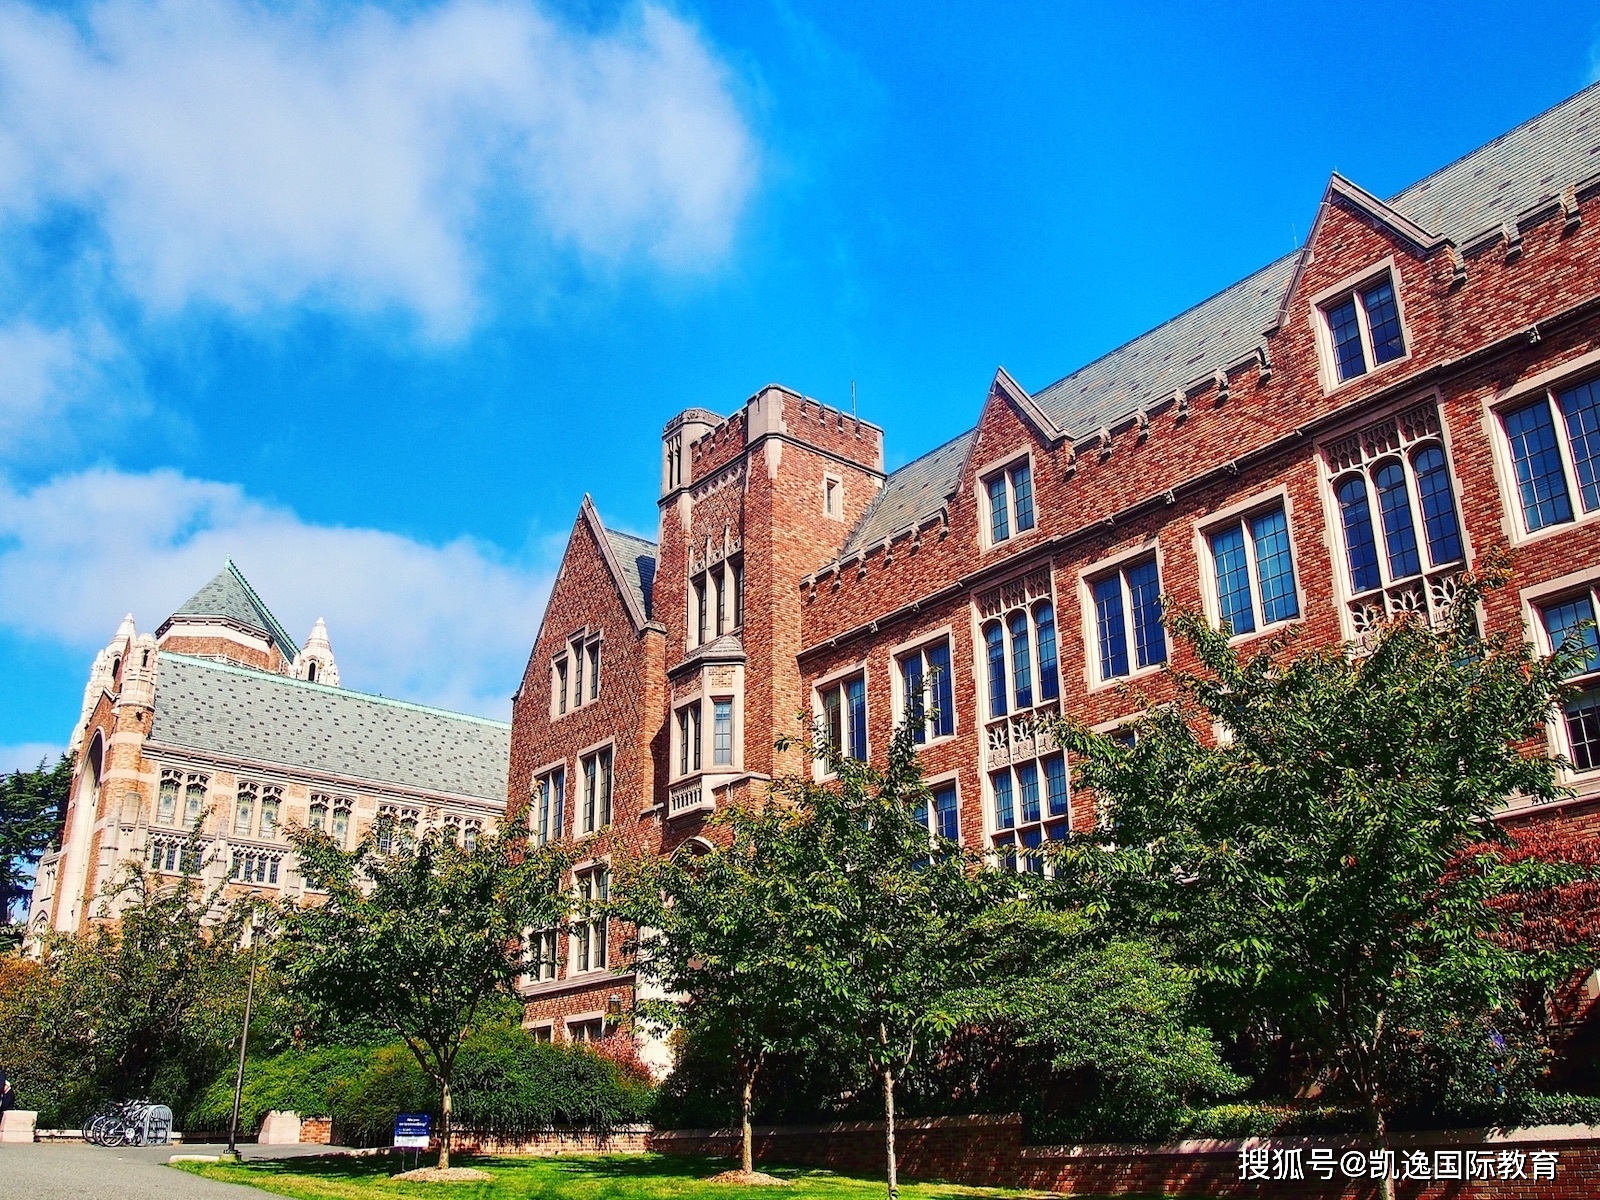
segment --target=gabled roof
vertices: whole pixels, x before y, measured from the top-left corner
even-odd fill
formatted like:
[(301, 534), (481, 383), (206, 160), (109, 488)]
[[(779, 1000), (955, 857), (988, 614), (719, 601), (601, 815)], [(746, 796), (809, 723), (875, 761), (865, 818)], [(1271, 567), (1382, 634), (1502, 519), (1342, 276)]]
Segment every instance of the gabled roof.
[(645, 539), (606, 529), (590, 497), (586, 493), (580, 507), (580, 516), (588, 523), (637, 629), (642, 627), (651, 619), (653, 600), (653, 583), (656, 565), (656, 544)]
[[(1080, 440), (1116, 425), (1252, 354), (1275, 324), (1302, 255), (1297, 250), (1032, 395), (1036, 408), (1070, 438)], [(1462, 245), (1553, 202), (1567, 188), (1600, 176), (1600, 86), (1599, 82), (1380, 203), (1370, 204), (1409, 238)], [(840, 555), (846, 558), (913, 524), (955, 490), (970, 431), (889, 475)], [(1366, 193), (1335, 174), (1329, 190), (1359, 202)]]
[(510, 728), (507, 724), (161, 650), (158, 662), (152, 741), (213, 754), (344, 776), (355, 780), (392, 784), (504, 803), (509, 760)]
[(227, 620), (259, 633), (275, 643), (286, 658), (292, 659), (300, 652), (297, 644), (286, 632), (229, 557), (222, 570), (174, 612), (163, 625), (163, 629), (178, 617), (207, 617)]

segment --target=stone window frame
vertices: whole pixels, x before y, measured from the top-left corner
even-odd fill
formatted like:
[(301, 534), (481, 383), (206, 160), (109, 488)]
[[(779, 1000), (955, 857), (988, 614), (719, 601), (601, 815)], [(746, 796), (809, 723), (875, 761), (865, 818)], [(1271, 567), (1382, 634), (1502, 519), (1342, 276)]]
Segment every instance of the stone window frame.
[(845, 518), (845, 493), (843, 476), (834, 472), (824, 472), (822, 479), (822, 514), (826, 519), (843, 522)]
[[(1387, 616), (1403, 607), (1401, 593), (1422, 588), (1423, 612), (1433, 619), (1444, 614), (1454, 597), (1454, 578), (1473, 564), (1475, 554), (1463, 508), (1463, 486), (1456, 468), (1452, 432), (1444, 420), (1442, 398), (1436, 390), (1430, 389), (1365, 412), (1317, 440), (1314, 453), (1325, 534), (1324, 543), (1329, 556), (1333, 597), (1339, 612), (1342, 636), (1349, 642), (1361, 642), (1372, 627), (1372, 613), (1364, 619), (1356, 605), (1382, 598)], [(1428, 563), (1418, 575), (1392, 580), (1371, 467), (1389, 457), (1402, 460), (1419, 552)], [(1463, 555), (1458, 562), (1433, 567), (1417, 491), (1414, 456), (1429, 443), (1436, 444), (1443, 453)], [(1356, 593), (1353, 587), (1343, 515), (1337, 492), (1339, 481), (1358, 471), (1367, 478), (1369, 515), (1373, 524), (1380, 579), (1379, 587)], [(1393, 424), (1397, 444), (1374, 450), (1369, 444), (1374, 436), (1384, 436), (1380, 427)], [(1350, 457), (1352, 449), (1361, 455), (1359, 460)], [(1425, 417), (1431, 412), (1431, 428)]]
[[(961, 733), (960, 707), (954, 700), (954, 665), (956, 660), (955, 631), (953, 623), (947, 623), (934, 629), (922, 632), (889, 648), (892, 720), (896, 729), (905, 718), (907, 703), (903, 663), (914, 654), (921, 655), (941, 641), (945, 643), (950, 661), (950, 687), (952, 700), (950, 715), (951, 733), (938, 735), (930, 728), (925, 729), (925, 739), (916, 743), (921, 750), (952, 741)], [(928, 673), (924, 656), (924, 693), (931, 696)], [(930, 711), (932, 707), (931, 698), (927, 703)], [(924, 725), (931, 724), (931, 716)]]
[[(745, 618), (743, 550), (735, 550), (691, 575), (688, 581), (688, 597), (686, 605), (685, 647), (692, 650), (723, 636), (733, 636), (742, 633)], [(702, 634), (700, 608), (703, 601), (705, 608), (704, 630)]]
[[(673, 782), (694, 777), (704, 772), (704, 706), (706, 698), (702, 693), (697, 694), (672, 705), (669, 735), (670, 768), (669, 777)], [(693, 727), (693, 738), (688, 737), (688, 727), (691, 723)]]
[[(1279, 483), (1196, 519), (1193, 539), (1203, 611), (1213, 628), (1220, 629), (1222, 619), (1211, 536), (1218, 531), (1276, 507), (1282, 507), (1290, 547), (1291, 571), (1297, 612), (1294, 616), (1267, 623), (1258, 623), (1252, 631), (1232, 634), (1229, 645), (1235, 645), (1279, 631), (1306, 619), (1307, 608), (1302, 556), (1297, 550), (1297, 514), (1287, 483)], [(1246, 538), (1246, 551), (1253, 606), (1259, 607), (1259, 578), (1252, 539)]]
[[(180, 768), (162, 767), (159, 772), (156, 803), (152, 818), (152, 824), (162, 828), (175, 828), (179, 826), (178, 818), (183, 790), (184, 773)], [(163, 820), (164, 789), (168, 783), (172, 784), (172, 807)]]
[(1504, 414), (1521, 408), (1543, 392), (1547, 404), (1554, 405), (1557, 392), (1600, 381), (1600, 348), (1574, 356), (1500, 390), (1483, 400), (1483, 426), (1491, 448), (1491, 461), (1503, 508), (1502, 527), (1513, 547), (1533, 543), (1600, 520), (1600, 509), (1584, 512), (1577, 489), (1570, 440), (1564, 421), (1555, 421), (1558, 449), (1569, 494), (1574, 510), (1573, 519), (1529, 531), (1521, 504), (1515, 466), (1504, 424)]
[[(989, 461), (974, 472), (974, 491), (980, 549), (985, 552), (1003, 547), (1013, 546), (1026, 539), (1038, 536), (1041, 530), (1037, 483), (1039, 475), (1034, 458), (1034, 448), (1029, 445)], [(998, 477), (1003, 477), (1006, 502), (1007, 534), (1001, 539), (993, 536), (993, 507), (989, 484)], [(1027, 529), (1017, 529), (1017, 511), (1014, 475), (1019, 466), (1027, 468), (1030, 524)]]
[[(1414, 341), (1407, 318), (1400, 270), (1395, 256), (1391, 254), (1382, 259), (1348, 275), (1310, 297), (1308, 303), (1318, 361), (1319, 377), (1323, 392), (1329, 394), (1397, 369), (1410, 361), (1414, 353)], [(1364, 372), (1347, 380), (1339, 379), (1331, 329), (1327, 315), (1329, 307), (1348, 296), (1363, 292), (1386, 274), (1392, 289), (1405, 350), (1400, 356), (1382, 363), (1375, 363), (1368, 316), (1359, 296), (1355, 305), (1364, 356), (1368, 365)]]
[[(1020, 873), (1052, 874), (1041, 861), (1036, 868), (1017, 851), (1042, 845), (1051, 840), (1063, 840), (1071, 834), (1073, 810), (1071, 776), (1065, 747), (1052, 745), (1031, 757), (1018, 759), (1003, 765), (987, 767), (983, 773), (985, 842), (984, 854), (992, 866)], [(1065, 789), (1066, 808), (1063, 813), (1055, 814), (1050, 811), (1050, 776), (1048, 763), (1060, 760)], [(1032, 768), (1036, 773), (1038, 818), (1028, 820), (1023, 814), (1023, 768)], [(1012, 809), (1012, 824), (1002, 827), (999, 818), (999, 791), (996, 781), (1000, 775), (1008, 776)], [(1037, 832), (1037, 842), (1027, 842), (1027, 836)]]
[[(615, 784), (616, 764), (615, 737), (610, 737), (582, 748), (577, 755), (578, 778), (583, 794), (574, 808), (574, 838), (586, 838), (599, 833), (611, 825), (615, 815)], [(605, 764), (604, 779), (605, 796), (591, 796), (589, 788), (589, 763), (595, 763), (595, 787), (601, 787), (601, 766), (602, 756)], [(587, 814), (591, 801), (597, 806), (593, 818)]]
[[(591, 1044), (606, 1037), (606, 1020), (605, 1013), (599, 1009), (566, 1016), (563, 1020), (563, 1029), (567, 1043), (582, 1042)], [(598, 1038), (576, 1036), (577, 1030), (597, 1029), (600, 1033)]]
[(936, 829), (937, 819), (937, 809), (933, 801), (934, 793), (949, 788), (954, 789), (956, 800), (955, 806), (956, 834), (952, 840), (961, 844), (961, 790), (958, 770), (952, 770), (926, 777), (924, 782), (929, 798), (924, 804), (923, 822), (929, 829), (930, 845), (934, 845), (940, 835)]
[[(524, 944), (527, 948), (527, 957), (524, 962), (534, 970), (522, 972), (521, 980), (524, 989), (543, 983), (555, 982), (560, 976), (560, 928), (558, 924), (545, 927), (530, 927), (524, 930)], [(544, 957), (546, 946), (549, 950), (549, 958)], [(538, 939), (537, 950), (534, 944), (534, 939)]]
[[(566, 758), (558, 758), (537, 766), (531, 771), (528, 816), (528, 831), (536, 847), (565, 840), (567, 836), (565, 826), (567, 818), (568, 782), (571, 777), (570, 764)], [(558, 772), (562, 775), (558, 802), (551, 811), (541, 805), (541, 786), (545, 780), (554, 777)]]
[[(1518, 593), (1521, 616), (1530, 641), (1540, 654), (1550, 654), (1554, 649), (1541, 610), (1554, 603), (1588, 594), (1597, 614), (1600, 618), (1600, 565), (1593, 565), (1523, 588)], [(1600, 764), (1584, 771), (1573, 764), (1559, 768), (1558, 778), (1562, 784), (1575, 787), (1579, 793), (1566, 803), (1591, 798), (1600, 791)], [(1563, 713), (1559, 711), (1546, 724), (1546, 749), (1550, 756), (1564, 758), (1571, 764), (1571, 752)], [(1573, 678), (1586, 690), (1600, 689), (1600, 665), (1594, 670)]]
[(604, 690), (601, 677), (604, 661), (603, 645), (605, 638), (603, 629), (585, 624), (563, 638), (560, 648), (551, 656), (550, 679), (551, 688), (550, 717), (553, 721), (581, 710), (598, 701)]
[[(864, 657), (812, 681), (811, 692), (813, 728), (826, 737), (827, 706), (825, 697), (831, 690), (840, 692), (841, 740), (845, 738), (849, 717), (847, 709), (849, 695), (843, 691), (847, 683), (859, 677), (862, 682), (862, 735), (864, 742), (859, 756), (848, 754), (841, 745), (841, 751), (861, 762), (870, 762), (872, 743), (870, 723), (871, 717), (871, 693), (869, 664)], [(813, 762), (813, 775), (819, 781), (835, 779), (836, 775), (821, 758)]]
[[(1125, 576), (1128, 569), (1150, 560), (1156, 564), (1159, 595), (1166, 593), (1168, 574), (1165, 550), (1157, 534), (1110, 553), (1078, 570), (1077, 589), (1079, 603), (1081, 641), (1084, 654), (1084, 684), (1088, 694), (1105, 691), (1157, 673), (1171, 660), (1172, 646), (1164, 624), (1159, 631), (1164, 650), (1163, 658), (1145, 666), (1136, 665), (1136, 635)], [(1114, 575), (1123, 576), (1124, 623), (1130, 657), (1130, 670), (1125, 674), (1103, 678), (1100, 666), (1098, 609), (1094, 593), (1095, 586)], [(1057, 614), (1058, 663), (1059, 667), (1060, 618)]]
[[(610, 921), (602, 908), (609, 899), (612, 879), (612, 863), (610, 855), (583, 860), (573, 866), (573, 916), (568, 935), (568, 955), (566, 961), (566, 978), (573, 979), (608, 975), (610, 970), (609, 939)], [(580, 943), (589, 959), (589, 966), (580, 966)], [(597, 966), (590, 951), (597, 944), (600, 952), (600, 960)], [(600, 885), (597, 891), (591, 891), (591, 881), (597, 881)], [(585, 910), (584, 901), (594, 906)]]

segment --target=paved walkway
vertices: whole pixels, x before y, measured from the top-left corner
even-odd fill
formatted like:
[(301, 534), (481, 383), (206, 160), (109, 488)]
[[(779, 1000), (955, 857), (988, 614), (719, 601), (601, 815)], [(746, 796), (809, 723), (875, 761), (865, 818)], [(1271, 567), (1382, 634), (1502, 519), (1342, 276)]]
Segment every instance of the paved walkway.
[[(272, 1194), (254, 1188), (215, 1182), (164, 1165), (174, 1153), (215, 1154), (226, 1148), (219, 1145), (179, 1145), (105, 1149), (77, 1143), (0, 1144), (0, 1192), (9, 1200), (228, 1200), (264, 1200)], [(240, 1148), (245, 1159), (287, 1157), (326, 1152), (327, 1148), (310, 1146), (258, 1147), (248, 1144)]]

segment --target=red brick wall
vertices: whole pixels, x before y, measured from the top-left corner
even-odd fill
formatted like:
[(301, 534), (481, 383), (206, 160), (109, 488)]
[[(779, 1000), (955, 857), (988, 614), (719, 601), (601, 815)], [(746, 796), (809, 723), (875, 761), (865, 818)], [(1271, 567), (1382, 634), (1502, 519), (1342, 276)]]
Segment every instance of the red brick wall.
[[(513, 706), (507, 822), (526, 820), (536, 773), (558, 762), (566, 769), (565, 834), (572, 836), (582, 801), (581, 755), (599, 742), (613, 741), (613, 820), (609, 827), (583, 840), (580, 854), (584, 861), (623, 857), (659, 847), (656, 810), (662, 799), (659, 782), (663, 755), (659, 740), (665, 692), (661, 632), (651, 624), (637, 629), (588, 517), (580, 512), (548, 603), (544, 620)], [(602, 632), (601, 685), (597, 699), (552, 717), (550, 664), (576, 630), (585, 627)], [(530, 1000), (526, 1018), (534, 1023), (553, 1019), (558, 1040), (565, 1035), (564, 1017), (604, 1006), (607, 996), (619, 992), (631, 1009), (632, 984), (601, 973), (580, 991)], [(614, 921), (609, 928), (608, 962), (622, 962), (625, 933)], [(570, 938), (562, 938), (562, 981), (573, 958)]]
[[(1368, 1200), (1378, 1194), (1375, 1180), (1347, 1181), (1335, 1166), (1331, 1183), (1306, 1170), (1307, 1180), (1242, 1181), (1240, 1149), (1246, 1146), (1299, 1150), (1304, 1165), (1313, 1146), (1333, 1146), (1335, 1165), (1345, 1145), (1314, 1139), (1198, 1142), (1167, 1146), (1024, 1147), (1021, 1120), (1015, 1117), (910, 1119), (896, 1125), (897, 1162), (901, 1178), (1008, 1188), (1019, 1187), (1064, 1194), (1259, 1197), (1287, 1195), (1325, 1200)], [(1397, 1156), (1417, 1148), (1431, 1155), (1436, 1149), (1523, 1154), (1523, 1168), (1531, 1177), (1531, 1151), (1556, 1151), (1554, 1180), (1527, 1179), (1426, 1182), (1397, 1179), (1396, 1194), (1406, 1200), (1454, 1200), (1465, 1197), (1571, 1200), (1600, 1194), (1600, 1132), (1574, 1127), (1550, 1127), (1490, 1139), (1433, 1134), (1396, 1139)], [(757, 1128), (754, 1157), (764, 1163), (821, 1167), (849, 1174), (883, 1177), (885, 1169), (883, 1126), (876, 1122), (853, 1122), (822, 1126)], [(649, 1149), (664, 1153), (737, 1156), (738, 1130), (659, 1131), (649, 1138)]]

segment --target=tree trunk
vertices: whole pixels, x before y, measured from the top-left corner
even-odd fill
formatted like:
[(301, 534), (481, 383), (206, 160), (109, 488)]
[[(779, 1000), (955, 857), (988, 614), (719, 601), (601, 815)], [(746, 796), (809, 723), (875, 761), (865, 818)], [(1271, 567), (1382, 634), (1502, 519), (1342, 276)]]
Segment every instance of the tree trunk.
[(889, 1200), (898, 1200), (898, 1185), (895, 1140), (895, 1082), (893, 1068), (886, 1066), (883, 1070), (883, 1081), (886, 1117), (886, 1147), (888, 1192)]
[[(1376, 1150), (1383, 1151), (1388, 1149), (1386, 1120), (1379, 1100), (1374, 1096), (1369, 1099), (1369, 1124)], [(1379, 1182), (1379, 1200), (1395, 1200), (1393, 1175), (1386, 1170)]]
[(447, 1077), (441, 1083), (441, 1118), (439, 1168), (445, 1169), (450, 1166), (451, 1117), (452, 1104), (450, 1084)]
[(753, 1095), (754, 1073), (746, 1071), (742, 1083), (742, 1138), (741, 1171), (749, 1175), (753, 1170), (752, 1099)]

